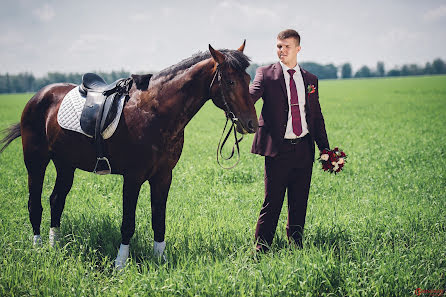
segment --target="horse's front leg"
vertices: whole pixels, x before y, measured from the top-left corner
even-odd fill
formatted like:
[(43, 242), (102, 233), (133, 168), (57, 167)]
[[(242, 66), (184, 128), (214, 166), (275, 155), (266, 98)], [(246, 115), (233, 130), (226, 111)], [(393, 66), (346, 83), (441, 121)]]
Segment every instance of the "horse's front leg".
[(165, 260), (164, 254), (164, 250), (166, 245), (164, 235), (165, 237), (165, 228), (166, 206), (167, 199), (172, 179), (172, 170), (166, 170), (166, 171), (158, 173), (152, 177), (149, 181), (151, 188), (151, 197), (152, 219), (152, 228), (154, 232), (154, 257), (161, 257)]
[(127, 259), (129, 255), (129, 244), (130, 240), (134, 233), (135, 229), (135, 214), (137, 202), (141, 186), (143, 182), (138, 178), (133, 177), (129, 176), (124, 176), (123, 191), (123, 212), (121, 230), (122, 241), (120, 247), (117, 257), (115, 261), (115, 268), (119, 270), (123, 269), (125, 265)]

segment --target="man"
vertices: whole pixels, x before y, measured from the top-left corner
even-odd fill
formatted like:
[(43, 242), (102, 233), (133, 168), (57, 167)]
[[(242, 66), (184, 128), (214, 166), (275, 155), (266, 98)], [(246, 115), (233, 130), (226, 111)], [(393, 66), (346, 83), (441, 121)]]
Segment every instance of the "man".
[(277, 37), (277, 54), (280, 61), (274, 64), (258, 68), (253, 82), (250, 86), (250, 93), (254, 104), (261, 96), (264, 102), (259, 121), (259, 128), (255, 135), (252, 147), (252, 153), (265, 156), (265, 198), (258, 220), (255, 235), (257, 251), (267, 251), (271, 245), (273, 239), (283, 202), (286, 189), (288, 190), (288, 220), (286, 228), (288, 238), (290, 242), (302, 248), (302, 235), (304, 227), (308, 197), (310, 186), (315, 150), (314, 141), (321, 150), (329, 147), (324, 121), (319, 102), (318, 89), (318, 78), (300, 67), (297, 62), (297, 55), (301, 49), (300, 42), (300, 35), (295, 30), (289, 29), (279, 33)]

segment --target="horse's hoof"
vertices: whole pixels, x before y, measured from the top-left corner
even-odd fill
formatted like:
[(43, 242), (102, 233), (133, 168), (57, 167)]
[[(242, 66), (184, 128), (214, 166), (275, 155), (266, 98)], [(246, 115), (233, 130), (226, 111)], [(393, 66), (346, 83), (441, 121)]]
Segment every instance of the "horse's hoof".
[(55, 247), (58, 243), (60, 240), (60, 228), (56, 227), (51, 227), (49, 231), (49, 243), (51, 247)]
[(41, 247), (42, 245), (42, 240), (40, 235), (34, 235), (33, 240), (33, 246), (37, 247)]
[(115, 269), (118, 271), (122, 271), (125, 267), (126, 262), (129, 255), (129, 245), (127, 245), (121, 244), (118, 253), (117, 257), (115, 260)]
[(165, 262), (167, 261), (166, 256), (165, 258), (164, 251), (166, 246), (166, 242), (165, 241), (161, 242), (158, 242), (154, 241), (153, 253), (154, 257), (159, 258)]

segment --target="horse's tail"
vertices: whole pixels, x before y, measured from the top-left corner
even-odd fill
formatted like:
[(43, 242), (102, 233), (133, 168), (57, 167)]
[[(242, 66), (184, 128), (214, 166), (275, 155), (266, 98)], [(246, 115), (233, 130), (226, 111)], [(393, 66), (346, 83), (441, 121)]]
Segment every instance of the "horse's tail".
[(0, 148), (0, 153), (4, 152), (3, 151), (12, 141), (21, 136), (21, 132), (20, 123), (17, 123), (3, 130), (2, 133), (7, 133), (7, 135), (1, 140), (0, 141), (0, 145), (2, 145), (1, 150)]

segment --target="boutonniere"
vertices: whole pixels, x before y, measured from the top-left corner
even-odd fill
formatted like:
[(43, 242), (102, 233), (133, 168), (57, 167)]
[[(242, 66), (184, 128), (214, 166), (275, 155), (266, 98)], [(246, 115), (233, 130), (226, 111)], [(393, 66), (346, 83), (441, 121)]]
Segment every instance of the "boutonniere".
[(307, 93), (310, 94), (315, 93), (316, 89), (317, 88), (313, 85), (308, 85), (307, 88)]

